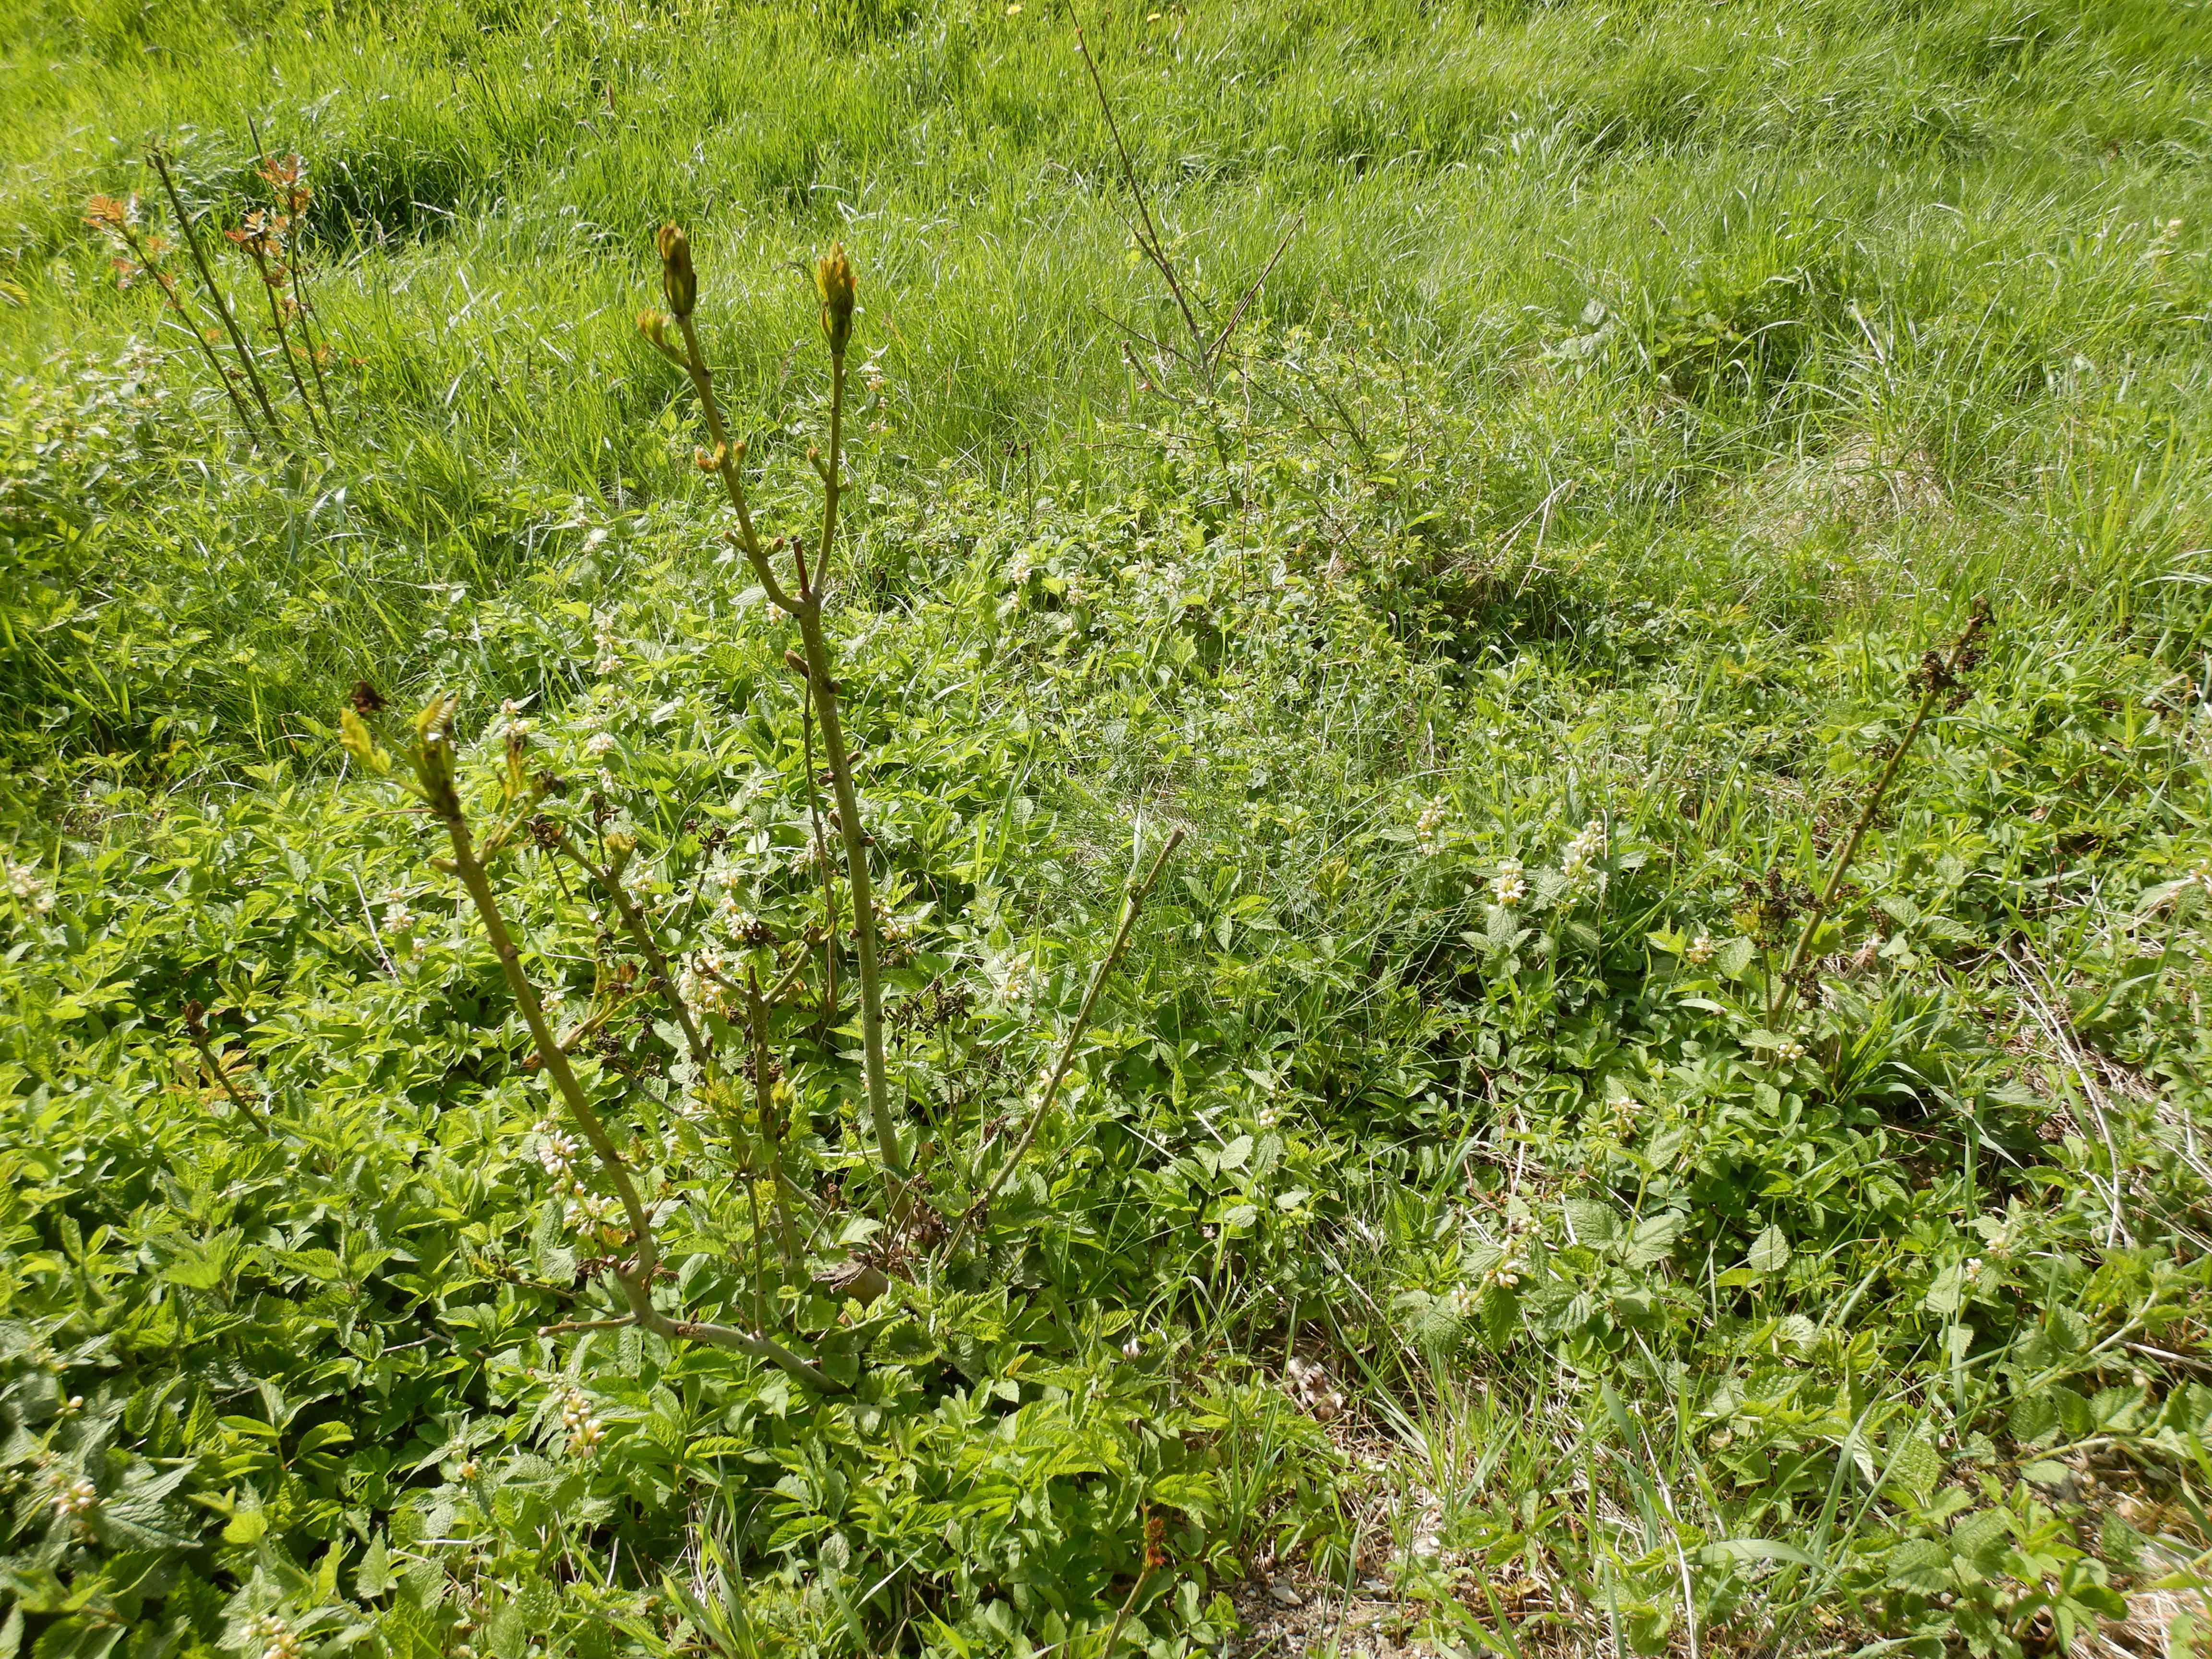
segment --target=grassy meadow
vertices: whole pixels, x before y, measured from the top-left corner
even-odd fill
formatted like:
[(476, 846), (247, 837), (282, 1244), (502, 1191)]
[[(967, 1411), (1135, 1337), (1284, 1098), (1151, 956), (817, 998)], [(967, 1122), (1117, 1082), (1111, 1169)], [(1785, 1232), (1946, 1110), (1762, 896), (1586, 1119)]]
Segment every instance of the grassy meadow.
[[(1147, 3), (463, 0), (445, 6), (0, 0), (0, 1659), (681, 1655), (1372, 1656), (2185, 1655), (2212, 1642), (2200, 1577), (2212, 1545), (2212, 1054), (2202, 1015), (2212, 934), (2212, 16), (2197, 0)], [(815, 260), (841, 241), (858, 275), (851, 344), (835, 372)], [(664, 222), (688, 230), (696, 319), (655, 243)], [(689, 361), (706, 366), (733, 446), (718, 461)]]

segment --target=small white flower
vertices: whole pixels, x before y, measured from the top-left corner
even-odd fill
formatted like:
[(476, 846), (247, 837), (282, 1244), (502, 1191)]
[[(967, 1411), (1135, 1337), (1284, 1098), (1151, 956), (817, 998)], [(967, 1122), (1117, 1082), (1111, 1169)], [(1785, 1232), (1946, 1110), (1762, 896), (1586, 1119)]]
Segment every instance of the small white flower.
[(297, 1633), (282, 1619), (273, 1614), (258, 1614), (247, 1622), (245, 1632), (248, 1644), (260, 1644), (259, 1659), (297, 1659), (301, 1650), (301, 1641)]
[(1521, 862), (1516, 859), (1507, 859), (1500, 862), (1492, 880), (1493, 892), (1498, 905), (1510, 908), (1517, 906), (1527, 896), (1528, 885)]
[(618, 1211), (616, 1202), (609, 1196), (581, 1191), (566, 1206), (565, 1218), (569, 1230), (587, 1239), (612, 1230)]
[(1777, 1062), (1782, 1065), (1790, 1065), (1803, 1058), (1807, 1052), (1803, 1045), (1793, 1040), (1787, 1040), (1778, 1045), (1774, 1051)]
[(570, 1436), (570, 1449), (577, 1457), (587, 1459), (593, 1455), (605, 1434), (604, 1425), (592, 1410), (590, 1401), (581, 1392), (572, 1388), (568, 1391), (564, 1402), (563, 1425)]
[(53, 1498), (53, 1506), (58, 1516), (71, 1519), (82, 1518), (98, 1506), (100, 1499), (97, 1489), (88, 1479), (77, 1477), (59, 1486)]
[(383, 927), (393, 934), (404, 935), (412, 933), (416, 925), (417, 918), (404, 903), (396, 901), (387, 904), (383, 915)]
[(55, 903), (52, 893), (44, 884), (35, 866), (0, 860), (0, 870), (4, 870), (7, 886), (15, 897), (41, 915), (50, 912)]
[(1445, 796), (1439, 794), (1426, 804), (1417, 823), (1416, 829), (1417, 849), (1423, 857), (1435, 857), (1443, 850), (1442, 834), (1449, 805)]
[(595, 758), (604, 757), (613, 751), (617, 747), (617, 740), (611, 733), (602, 731), (592, 734), (586, 742), (585, 748), (587, 754)]
[(1703, 965), (1713, 959), (1717, 946), (1709, 933), (1702, 931), (1692, 940), (1685, 951), (1686, 959), (1694, 965)]
[(1593, 818), (1568, 842), (1562, 854), (1561, 872), (1570, 883), (1578, 882), (1588, 874), (1593, 863), (1604, 854), (1606, 844), (1606, 830), (1601, 821)]

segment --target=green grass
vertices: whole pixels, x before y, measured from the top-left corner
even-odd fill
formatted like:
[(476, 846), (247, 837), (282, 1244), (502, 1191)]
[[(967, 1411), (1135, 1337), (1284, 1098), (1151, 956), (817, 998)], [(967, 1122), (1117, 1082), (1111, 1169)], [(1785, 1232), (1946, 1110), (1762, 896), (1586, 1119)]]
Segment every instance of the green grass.
[[(2211, 1541), (2205, 1249), (2212, 21), (2197, 4), (1416, 4), (1082, 12), (1136, 166), (1202, 306), (1224, 315), (1285, 234), (1279, 262), (1225, 359), (1217, 401), (1122, 343), (1178, 325), (1137, 255), (1115, 154), (1051, 0), (905, 7), (0, 5), (0, 1655), (1214, 1650), (1270, 1604), (1253, 1586), (1295, 1577), (1310, 1596), (1385, 1603), (1381, 1629), (1468, 1653), (2048, 1652), (2187, 1641), (2154, 1627)], [(529, 1040), (424, 829), (340, 762), (337, 711), (367, 678), (402, 704), (463, 691), (467, 764), (487, 778), (504, 698), (536, 722), (531, 744), (635, 832), (672, 952), (710, 944), (726, 866), (747, 906), (795, 933), (816, 905), (802, 728), (787, 646), (720, 540), (680, 378), (631, 325), (659, 302), (652, 232), (690, 226), (702, 277), (701, 325), (780, 526), (811, 510), (807, 446), (828, 399), (805, 262), (834, 236), (860, 269), (865, 411), (835, 622), (887, 902), (911, 932), (892, 980), (895, 1078), (946, 1214), (984, 1188), (1103, 946), (1135, 837), (1188, 839), (1112, 980), (1065, 1109), (974, 1247), (866, 1309), (793, 1294), (776, 1316), (856, 1380), (820, 1400), (747, 1361), (628, 1333), (538, 1336), (600, 1294), (540, 1168)], [(255, 204), (250, 121), (317, 189), (310, 228), (335, 441), (246, 445), (222, 390), (145, 282), (118, 288), (86, 199), (156, 190), (141, 158), (159, 137), (211, 225)], [(616, 1017), (586, 1069), (638, 1167), (682, 1203), (664, 1224), (695, 1306), (741, 1301), (748, 1188), (702, 1126), (676, 1043), (649, 1019)], [(780, 1030), (819, 1262), (869, 1245), (855, 1036), (796, 1020)], [(1778, 1008), (1769, 979), (1914, 702), (1907, 677), (1985, 596), (1986, 657), (1906, 759), (1826, 927), (1815, 994)], [(533, 854), (500, 873), (537, 974), (601, 998), (621, 956), (574, 887)], [(255, 1133), (187, 1045), (180, 1011), (202, 1002), (274, 1131)], [(580, 1398), (607, 1438), (584, 1455), (562, 1425)], [(1595, 862), (1565, 879), (1570, 841), (1603, 826)]]

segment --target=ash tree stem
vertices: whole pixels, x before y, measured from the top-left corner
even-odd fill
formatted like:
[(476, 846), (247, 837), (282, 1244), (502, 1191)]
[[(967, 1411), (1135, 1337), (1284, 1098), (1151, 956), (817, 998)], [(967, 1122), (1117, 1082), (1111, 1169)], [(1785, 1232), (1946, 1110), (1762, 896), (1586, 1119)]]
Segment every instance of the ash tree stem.
[(833, 344), (830, 445), (827, 459), (816, 462), (824, 487), (824, 505), (815, 563), (811, 574), (795, 540), (793, 550), (799, 592), (794, 597), (779, 580), (751, 519), (736, 449), (732, 447), (691, 315), (686, 311), (675, 318), (684, 346), (683, 364), (702, 407), (713, 448), (712, 460), (738, 521), (733, 538), (769, 599), (797, 623), (846, 855), (852, 909), (868, 1107), (878, 1152), (888, 1175), (903, 1176), (908, 1164), (890, 1111), (882, 1026), (882, 990), (866, 844), (823, 620), (823, 586), (836, 531), (842, 485), (842, 425), (847, 353)]
[(653, 1305), (652, 1285), (660, 1261), (651, 1217), (615, 1144), (584, 1093), (566, 1052), (557, 1042), (546, 1020), (541, 1000), (521, 963), (520, 950), (504, 919), (488, 872), (477, 854), (453, 775), (450, 744), (438, 719), (427, 724), (417, 765), (424, 798), (447, 829), (453, 855), (453, 868), (471, 900), (536, 1045), (539, 1060), (574, 1121), (613, 1183), (634, 1237), (632, 1261), (612, 1270), (631, 1311), (627, 1322), (665, 1338), (691, 1340), (737, 1351), (775, 1365), (812, 1388), (839, 1392), (844, 1388), (814, 1363), (763, 1335), (716, 1323), (671, 1318)]

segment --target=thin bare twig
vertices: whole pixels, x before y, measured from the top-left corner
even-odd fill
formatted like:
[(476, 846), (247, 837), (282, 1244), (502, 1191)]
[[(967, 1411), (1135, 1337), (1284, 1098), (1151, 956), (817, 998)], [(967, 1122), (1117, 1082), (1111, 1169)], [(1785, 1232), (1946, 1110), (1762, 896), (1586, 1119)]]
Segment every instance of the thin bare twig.
[(577, 865), (609, 896), (636, 948), (645, 957), (655, 979), (655, 987), (670, 1009), (680, 1030), (694, 1064), (703, 1074), (712, 1060), (709, 1050), (676, 982), (673, 968), (653, 937), (650, 928), (620, 881), (620, 868), (596, 865), (558, 825), (545, 823), (546, 843)]
[(1075, 1021), (1063, 1042), (1039, 1104), (1022, 1137), (1002, 1162), (981, 1195), (962, 1216), (939, 1255), (939, 1261), (948, 1261), (1027, 1152), (1055, 1105), (1060, 1089), (1074, 1059), (1105, 981), (1126, 950), (1139, 909), (1183, 838), (1182, 830), (1172, 830), (1144, 878), (1127, 888), (1117, 930), (1107, 952), (1097, 965)]
[(1832, 865), (1829, 878), (1811, 908), (1770, 999), (1770, 1016), (1779, 1009), (1782, 998), (1789, 994), (1814, 936), (1835, 900), (1862, 841), (1880, 809), (1905, 756), (1912, 745), (1938, 697), (1954, 686), (1969, 661), (1969, 653), (1990, 615), (1986, 599), (1976, 598), (1966, 625), (1948, 652), (1940, 656), (1931, 649), (1923, 664), (1925, 688), (1914, 717), (1891, 753)]
[(275, 412), (259, 376), (252, 356), (199, 244), (197, 233), (168, 167), (165, 152), (156, 144), (147, 152), (176, 214), (180, 232), (216, 312), (239, 357), (247, 381), (272, 434), (281, 441), (285, 429)]
[(188, 1001), (182, 1011), (187, 1037), (236, 1109), (265, 1135), (270, 1133), (270, 1125), (265, 1116), (246, 1101), (211, 1048), (204, 1019), (204, 1008), (197, 1001)]
[(1193, 308), (1180, 276), (1162, 243), (1146, 196), (1118, 127), (1109, 96), (1080, 26), (1075, 29), (1076, 44), (1111, 135), (1125, 181), (1142, 226), (1131, 226), (1140, 251), (1163, 276), (1182, 314), (1191, 337), (1201, 377), (1210, 387), (1212, 377), (1206, 333)]

